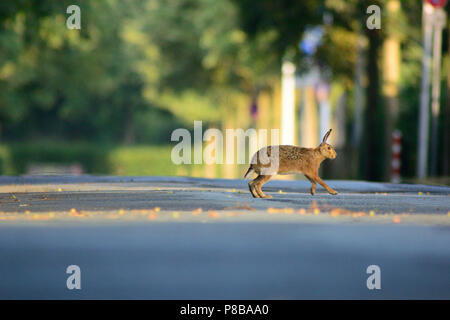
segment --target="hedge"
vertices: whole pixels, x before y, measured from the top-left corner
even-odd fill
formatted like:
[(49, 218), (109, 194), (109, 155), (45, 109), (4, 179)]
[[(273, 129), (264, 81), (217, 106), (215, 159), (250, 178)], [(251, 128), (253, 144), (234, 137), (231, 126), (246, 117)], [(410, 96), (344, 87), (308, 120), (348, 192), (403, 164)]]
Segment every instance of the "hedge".
[(159, 176), (182, 175), (189, 175), (191, 172), (191, 166), (178, 166), (172, 163), (171, 158), (171, 152), (172, 148), (170, 145), (130, 146), (107, 147), (84, 143), (42, 143), (27, 143), (4, 145), (0, 145), (0, 175), (17, 175), (26, 173), (27, 166), (32, 163), (72, 164), (77, 163), (82, 165), (85, 173), (94, 174), (123, 175), (155, 175)]

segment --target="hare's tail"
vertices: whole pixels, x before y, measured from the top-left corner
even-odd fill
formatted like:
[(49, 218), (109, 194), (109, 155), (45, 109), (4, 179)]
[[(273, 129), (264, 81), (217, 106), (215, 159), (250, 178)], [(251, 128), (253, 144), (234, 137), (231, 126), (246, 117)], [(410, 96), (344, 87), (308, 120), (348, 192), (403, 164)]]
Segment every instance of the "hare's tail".
[(251, 164), (245, 175), (244, 176), (245, 179), (249, 178), (252, 173), (255, 172)]

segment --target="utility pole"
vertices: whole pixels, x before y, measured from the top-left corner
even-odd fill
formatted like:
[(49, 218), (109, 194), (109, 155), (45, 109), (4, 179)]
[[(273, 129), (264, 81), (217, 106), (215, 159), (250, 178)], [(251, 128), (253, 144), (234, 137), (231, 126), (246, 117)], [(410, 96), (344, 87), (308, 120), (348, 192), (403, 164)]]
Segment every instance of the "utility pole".
[(281, 143), (283, 144), (294, 145), (295, 130), (294, 132), (295, 106), (295, 66), (292, 62), (288, 61), (284, 61), (282, 67), (282, 94), (281, 127)]
[(422, 61), (422, 75), (421, 84), (420, 107), (419, 115), (418, 148), (417, 176), (422, 179), (426, 177), (427, 169), (428, 136), (429, 108), (429, 76), (431, 52), (432, 20), (433, 7), (429, 3), (423, 2), (423, 8), (422, 17), (424, 49)]
[(440, 80), (441, 58), (442, 36), (442, 30), (446, 23), (446, 12), (440, 8), (436, 9), (434, 22), (433, 67), (432, 92), (432, 105), (431, 103), (432, 116), (431, 149), (431, 175), (433, 176), (437, 174), (438, 168), (438, 139), (439, 141), (438, 132), (438, 124), (440, 109)]
[(401, 56), (400, 41), (398, 33), (398, 19), (401, 12), (400, 0), (389, 0), (386, 5), (387, 9), (387, 17), (386, 22), (387, 26), (386, 31), (387, 36), (384, 40), (382, 49), (383, 55), (383, 82), (382, 89), (384, 101), (385, 115), (384, 143), (386, 147), (385, 162), (385, 170), (384, 174), (387, 180), (392, 179), (392, 172), (390, 164), (392, 157), (392, 137), (397, 125), (399, 109), (398, 89), (399, 85), (400, 74)]
[(434, 41), (434, 59), (433, 66), (434, 70), (433, 79), (433, 121), (432, 160), (438, 155), (433, 155), (433, 151), (437, 153), (437, 124), (439, 112), (439, 102), (440, 88), (436, 88), (440, 86), (440, 53), (442, 29), (445, 24), (446, 17), (442, 7), (446, 5), (447, 0), (426, 0), (423, 4), (423, 16), (422, 20), (424, 33), (424, 50), (422, 64), (422, 77), (420, 103), (419, 122), (417, 176), (422, 179), (427, 176), (427, 160), (429, 133), (429, 104), (430, 96), (429, 89), (430, 81), (429, 77), (430, 69), (431, 51), (433, 28), (435, 26)]

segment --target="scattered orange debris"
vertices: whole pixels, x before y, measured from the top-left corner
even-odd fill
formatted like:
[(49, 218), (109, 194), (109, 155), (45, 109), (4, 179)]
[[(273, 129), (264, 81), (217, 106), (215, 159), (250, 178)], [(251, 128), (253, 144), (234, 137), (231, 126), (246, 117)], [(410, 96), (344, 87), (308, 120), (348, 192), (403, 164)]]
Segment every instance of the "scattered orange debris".
[(150, 220), (152, 220), (157, 219), (157, 215), (154, 213), (152, 212), (146, 217)]
[(267, 212), (272, 214), (277, 213), (293, 214), (294, 213), (294, 209), (292, 208), (273, 208), (271, 207), (267, 209)]
[(242, 213), (234, 212), (229, 212), (226, 214), (228, 217), (237, 216), (241, 214)]
[(202, 208), (198, 208), (198, 209), (192, 211), (192, 215), (198, 215), (202, 213), (203, 212)]
[(306, 214), (306, 210), (303, 208), (302, 208), (298, 210), (298, 214), (305, 215)]
[(0, 216), (0, 220), (15, 220), (16, 217), (12, 216)]
[(32, 217), (33, 220), (49, 220), (53, 218), (54, 216), (55, 215), (45, 214), (34, 214)]
[(401, 221), (400, 217), (396, 216), (394, 216), (393, 221), (395, 223), (400, 223)]
[(76, 210), (75, 208), (72, 208), (69, 213), (70, 216), (76, 217), (80, 217), (89, 216), (89, 214), (85, 212)]
[(225, 210), (230, 209), (243, 209), (255, 211), (256, 210), (247, 204), (249, 203), (244, 203), (243, 205), (238, 202), (236, 206), (233, 206), (224, 208)]
[(220, 213), (216, 211), (209, 210), (208, 213), (209, 217), (212, 218), (218, 218), (220, 217)]
[(336, 217), (343, 213), (343, 209), (339, 208), (334, 208), (336, 209), (331, 210), (330, 214), (332, 217)]
[(83, 215), (74, 208), (72, 208), (69, 213), (70, 216), (79, 217)]
[[(365, 212), (361, 211), (353, 211), (342, 208), (335, 208), (330, 211), (330, 215), (334, 217), (336, 217), (340, 215), (351, 215), (352, 217), (356, 217), (365, 216), (366, 214)], [(374, 213), (372, 210), (370, 216), (374, 215)]]
[(317, 215), (318, 214), (320, 213), (320, 210), (318, 206), (316, 201), (314, 200), (313, 200), (308, 210), (308, 211), (312, 212)]
[(366, 215), (366, 213), (361, 211), (359, 212), (355, 212), (351, 215), (354, 217), (358, 217)]

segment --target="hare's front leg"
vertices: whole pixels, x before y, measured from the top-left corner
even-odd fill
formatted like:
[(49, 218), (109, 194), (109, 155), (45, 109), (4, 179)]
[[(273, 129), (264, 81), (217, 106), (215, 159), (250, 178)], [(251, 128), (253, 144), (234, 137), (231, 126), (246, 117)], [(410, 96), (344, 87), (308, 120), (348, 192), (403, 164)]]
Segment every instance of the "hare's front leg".
[(327, 190), (330, 194), (335, 195), (339, 194), (338, 193), (338, 192), (329, 187), (317, 174), (314, 178), (315, 182), (316, 181)]
[(316, 189), (316, 183), (309, 175), (305, 175), (306, 178), (310, 181), (312, 185), (310, 191), (312, 196), (313, 194), (314, 196)]

